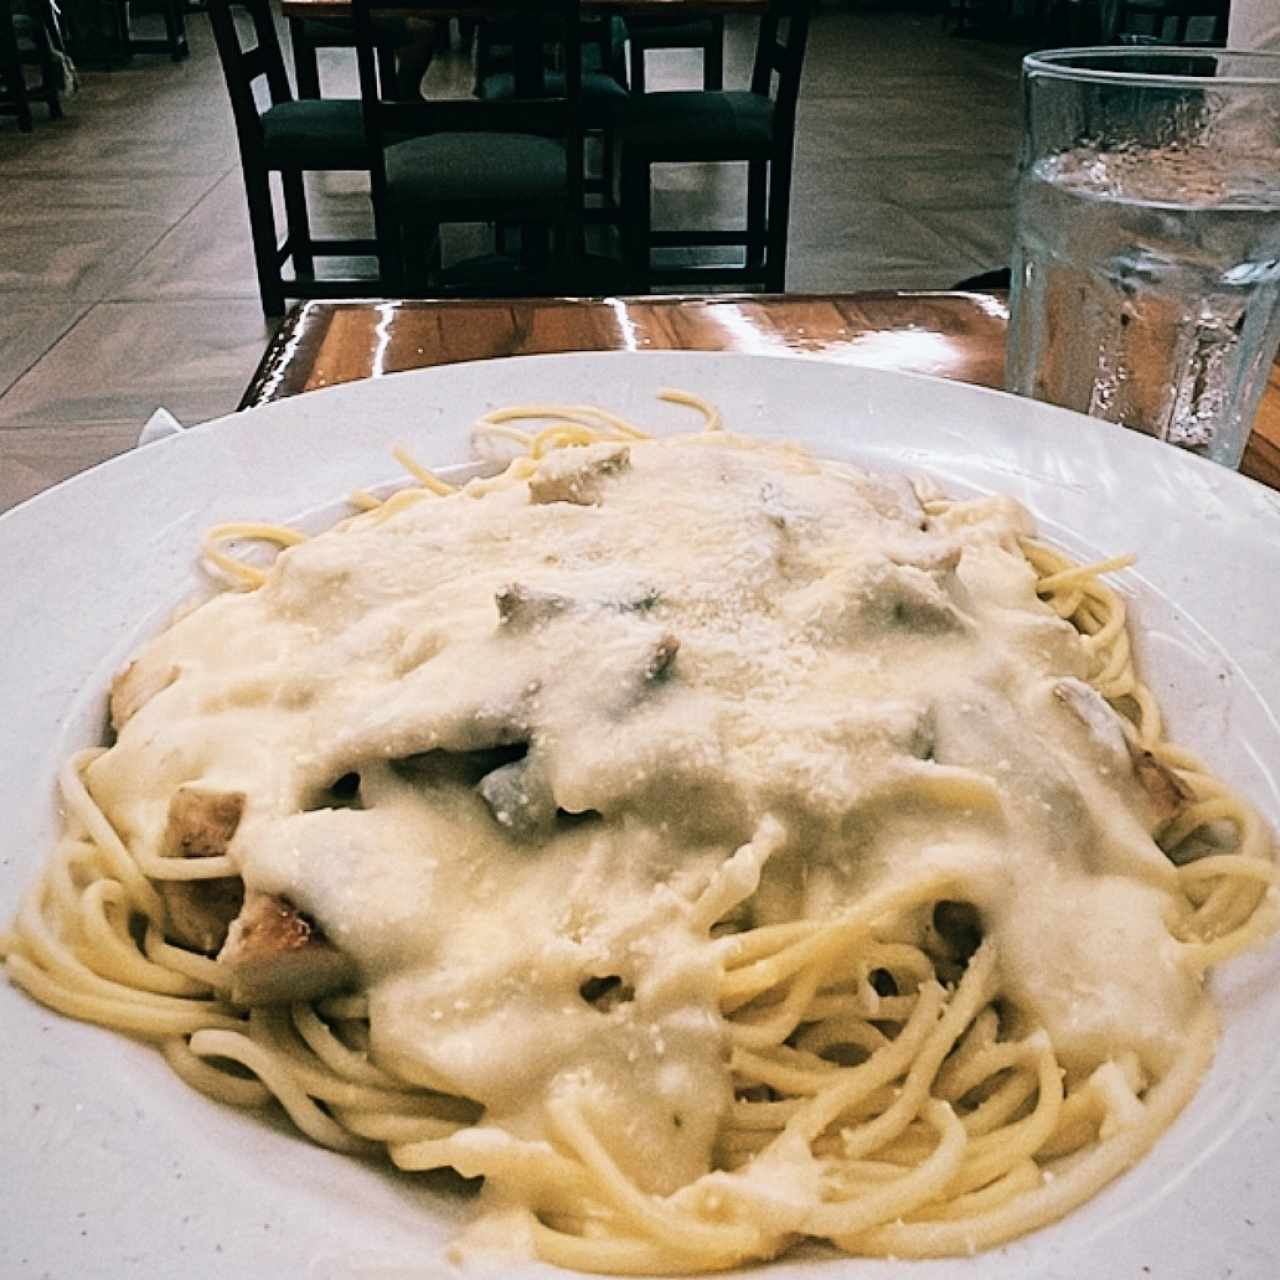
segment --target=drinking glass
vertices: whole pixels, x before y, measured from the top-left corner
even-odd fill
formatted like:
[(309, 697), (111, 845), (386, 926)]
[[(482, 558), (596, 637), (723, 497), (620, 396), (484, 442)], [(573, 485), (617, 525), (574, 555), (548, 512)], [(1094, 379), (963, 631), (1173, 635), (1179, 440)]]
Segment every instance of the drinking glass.
[(1124, 425), (1232, 467), (1238, 467), (1280, 338), (1280, 54), (1150, 47), (1059, 50), (1030, 55), (1023, 62), (1025, 130), (1019, 173), (1007, 373), (1008, 389)]

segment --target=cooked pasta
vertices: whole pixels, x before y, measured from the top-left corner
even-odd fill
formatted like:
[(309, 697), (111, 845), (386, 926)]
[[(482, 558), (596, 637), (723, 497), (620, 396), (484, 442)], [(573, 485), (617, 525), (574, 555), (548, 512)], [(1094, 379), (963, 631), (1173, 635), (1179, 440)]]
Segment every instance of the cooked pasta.
[[(542, 1259), (580, 1271), (655, 1274), (723, 1270), (818, 1236), (853, 1254), (922, 1258), (985, 1249), (1060, 1217), (1141, 1158), (1193, 1094), (1213, 1055), (1215, 1027), (1204, 971), (1269, 934), (1275, 893), (1271, 835), (1257, 813), (1190, 753), (1168, 742), (1157, 702), (1136, 671), (1122, 594), (1103, 579), (1128, 558), (1081, 566), (1037, 538), (1027, 513), (1006, 498), (965, 500), (723, 431), (716, 408), (685, 392), (668, 395), (705, 415), (703, 433), (660, 440), (593, 406), (532, 405), (489, 414), (475, 434), (501, 472), (455, 489), (398, 451), (413, 483), (390, 494), (356, 491), (357, 514), (322, 536), (259, 523), (212, 529), (205, 558), (232, 586), (144, 647), (112, 688), (113, 743), (75, 755), (60, 777), (66, 832), (0, 945), (11, 980), (54, 1010), (155, 1041), (187, 1084), (233, 1107), (281, 1107), (308, 1138), (340, 1152), (385, 1151), (397, 1167), (485, 1178), (481, 1214)], [(270, 565), (241, 558), (254, 540), (281, 548)]]

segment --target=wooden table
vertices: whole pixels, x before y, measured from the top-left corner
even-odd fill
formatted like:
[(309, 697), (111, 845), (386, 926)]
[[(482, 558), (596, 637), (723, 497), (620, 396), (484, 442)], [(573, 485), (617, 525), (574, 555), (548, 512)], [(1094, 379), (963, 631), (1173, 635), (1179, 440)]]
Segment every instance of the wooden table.
[[(665, 297), (499, 301), (310, 302), (294, 309), (270, 345), (240, 407), (252, 407), (314, 389), (410, 369), (503, 356), (573, 351), (678, 349), (788, 355), (935, 375), (991, 387), (1002, 386), (1007, 306), (1003, 297), (982, 293), (926, 292), (824, 295)], [(1275, 365), (1241, 471), (1280, 490), (1280, 366)]]
[[(583, 8), (589, 12), (639, 16), (701, 17), (736, 13), (759, 14), (766, 11), (768, 0), (582, 0)], [(320, 19), (351, 18), (351, 0), (282, 0), (281, 11), (287, 19)], [(430, 15), (484, 18), (503, 8), (499, 0), (424, 0), (414, 11)]]

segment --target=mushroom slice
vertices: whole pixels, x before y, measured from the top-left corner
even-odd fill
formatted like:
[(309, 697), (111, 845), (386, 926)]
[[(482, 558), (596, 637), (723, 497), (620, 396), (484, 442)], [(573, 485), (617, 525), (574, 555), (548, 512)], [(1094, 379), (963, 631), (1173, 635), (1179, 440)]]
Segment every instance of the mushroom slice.
[(1135, 776), (1154, 806), (1158, 827), (1163, 827), (1178, 814), (1195, 798), (1192, 791), (1174, 772), (1151, 752), (1130, 741), (1126, 740)]
[(554, 829), (557, 807), (548, 779), (536, 756), (530, 755), (521, 760), (504, 765), (487, 774), (477, 788), (498, 823), (516, 837), (530, 839), (547, 835)]
[(573, 607), (573, 602), (562, 594), (530, 588), (518, 583), (514, 583), (496, 593), (495, 600), (499, 617), (499, 625), (514, 629), (524, 629), (548, 622), (560, 616)]
[(155, 696), (174, 683), (180, 673), (177, 666), (156, 665), (140, 659), (132, 661), (113, 679), (110, 696), (110, 715), (112, 726), (118, 734), (137, 712)]
[(647, 681), (652, 681), (664, 675), (673, 663), (680, 646), (679, 638), (667, 633), (657, 641), (647, 657), (644, 668), (644, 676)]
[[(167, 936), (205, 954), (214, 954), (224, 943), (230, 925), (243, 905), (243, 885), (238, 875), (208, 880), (159, 882), (159, 889), (167, 910)], [(180, 787), (171, 800), (162, 849), (166, 856), (204, 858), (225, 855), (242, 817), (245, 799), (243, 792), (213, 791), (191, 786)]]
[(251, 892), (246, 898), (243, 909), (232, 924), (218, 960), (232, 971), (232, 998), (235, 1003), (252, 1006), (294, 1002), (316, 998), (349, 987), (357, 978), (353, 961), (329, 943), (318, 926), (284, 898), (268, 894)]
[(586, 506), (599, 505), (603, 499), (605, 482), (630, 468), (630, 449), (626, 445), (606, 443), (555, 451), (546, 457), (529, 481), (530, 500), (536, 504), (563, 502)]

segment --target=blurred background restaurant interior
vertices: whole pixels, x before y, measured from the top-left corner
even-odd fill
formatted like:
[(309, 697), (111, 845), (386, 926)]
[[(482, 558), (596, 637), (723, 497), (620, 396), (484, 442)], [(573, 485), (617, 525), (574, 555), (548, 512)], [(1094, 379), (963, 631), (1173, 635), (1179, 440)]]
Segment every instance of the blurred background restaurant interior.
[[(115, 58), (83, 34), (104, 6), (121, 8), (121, 0), (66, 0), (66, 22), (80, 89), (61, 98), (61, 120), (36, 101), (30, 132), (10, 113), (0, 118), (0, 510), (83, 465), (86, 444), (102, 459), (132, 446), (143, 421), (161, 403), (186, 423), (233, 410), (274, 329), (259, 299), (236, 132), (208, 14), (195, 4), (184, 9), (190, 56), (174, 59), (162, 50)], [(1029, 48), (1090, 41), (1115, 14), (1080, 0), (815, 0), (797, 113), (786, 286), (788, 292), (943, 288), (1008, 262), (1015, 153), (1019, 135), (1019, 64)], [(742, 166), (683, 165), (654, 173), (654, 219), (711, 224), (741, 219), (745, 185)], [(313, 230), (318, 234), (369, 235), (368, 174), (332, 172), (307, 175)], [(427, 97), (471, 93), (474, 55), (455, 27), (438, 46), (422, 89)], [(651, 52), (646, 60), (648, 90), (700, 87), (703, 55), (694, 49)], [(724, 47), (726, 87), (746, 87), (755, 46), (753, 17), (729, 16)], [(319, 50), (324, 96), (359, 97), (354, 51), (338, 47)], [(140, 0), (132, 6), (134, 30), (163, 37), (162, 16)], [(1210, 37), (1224, 4), (1200, 0)], [(0, 0), (0, 21), (11, 26), (10, 0)], [(291, 70), (287, 26), (277, 21)], [(31, 0), (12, 0), (20, 15)]]

